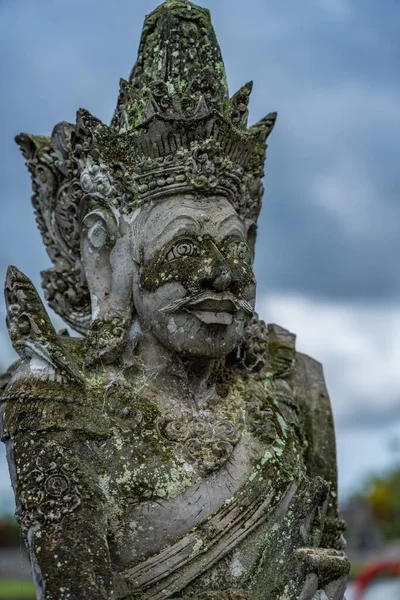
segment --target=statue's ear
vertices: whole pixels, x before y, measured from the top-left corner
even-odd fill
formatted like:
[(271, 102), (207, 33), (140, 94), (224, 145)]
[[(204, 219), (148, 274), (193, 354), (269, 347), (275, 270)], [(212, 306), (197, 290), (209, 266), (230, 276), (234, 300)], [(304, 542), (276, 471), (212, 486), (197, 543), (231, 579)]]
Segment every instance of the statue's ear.
[(108, 310), (109, 302), (112, 286), (112, 276), (110, 260), (110, 255), (115, 242), (117, 226), (111, 212), (102, 208), (93, 210), (86, 215), (82, 221), (81, 236), (81, 257), (86, 279), (90, 292), (92, 307), (92, 320), (102, 317)]
[(129, 231), (123, 227), (124, 221), (120, 225), (118, 217), (108, 208), (101, 207), (91, 211), (82, 219), (81, 234), (81, 257), (86, 279), (90, 292), (92, 308), (92, 324), (88, 333), (88, 343), (91, 348), (90, 362), (100, 359), (104, 362), (113, 362), (123, 349), (128, 329), (131, 323), (133, 310), (132, 291), (132, 263), (129, 259), (130, 254)]

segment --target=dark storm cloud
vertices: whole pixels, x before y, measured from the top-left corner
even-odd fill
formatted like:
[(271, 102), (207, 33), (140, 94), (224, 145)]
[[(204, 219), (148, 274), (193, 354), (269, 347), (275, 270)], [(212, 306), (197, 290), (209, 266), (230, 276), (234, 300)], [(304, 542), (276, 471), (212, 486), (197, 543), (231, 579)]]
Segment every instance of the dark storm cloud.
[(355, 405), (348, 411), (344, 420), (337, 420), (336, 426), (343, 429), (352, 430), (372, 430), (383, 429), (395, 423), (400, 421), (400, 394), (398, 394), (388, 406), (387, 402), (381, 405), (377, 405), (365, 411), (364, 398), (353, 398)]

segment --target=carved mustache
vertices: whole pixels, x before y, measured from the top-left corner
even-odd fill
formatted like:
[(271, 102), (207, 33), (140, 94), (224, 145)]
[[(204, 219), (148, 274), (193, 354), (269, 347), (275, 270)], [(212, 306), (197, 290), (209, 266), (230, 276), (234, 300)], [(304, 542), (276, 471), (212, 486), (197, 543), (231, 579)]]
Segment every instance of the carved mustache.
[[(236, 310), (244, 310), (247, 314), (252, 315), (254, 314), (254, 310), (250, 303), (244, 299), (240, 299), (229, 292), (220, 293), (204, 292), (193, 297), (186, 297), (175, 301), (160, 310), (162, 312), (169, 313), (173, 313), (186, 308), (193, 308), (204, 302), (212, 303), (217, 311), (222, 309), (217, 307), (219, 305), (226, 304), (230, 304), (234, 306)], [(213, 310), (212, 306), (207, 310)], [(226, 311), (229, 312), (229, 307)]]

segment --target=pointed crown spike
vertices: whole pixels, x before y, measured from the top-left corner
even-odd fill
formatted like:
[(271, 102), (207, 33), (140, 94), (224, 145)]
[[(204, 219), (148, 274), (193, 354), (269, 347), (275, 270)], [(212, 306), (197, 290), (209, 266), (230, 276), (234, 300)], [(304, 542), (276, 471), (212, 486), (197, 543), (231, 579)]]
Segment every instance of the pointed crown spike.
[(219, 45), (212, 25), (209, 11), (187, 1), (171, 0), (162, 4), (146, 17), (140, 42), (137, 61), (133, 69), (129, 80), (130, 88), (129, 94), (120, 95), (112, 125), (116, 127), (122, 126), (133, 128), (146, 120), (147, 96), (150, 90), (164, 106), (173, 105), (178, 114), (180, 108), (183, 116), (188, 116), (197, 104), (201, 95), (205, 98), (206, 102), (219, 110), (228, 98), (228, 90), (225, 69)]

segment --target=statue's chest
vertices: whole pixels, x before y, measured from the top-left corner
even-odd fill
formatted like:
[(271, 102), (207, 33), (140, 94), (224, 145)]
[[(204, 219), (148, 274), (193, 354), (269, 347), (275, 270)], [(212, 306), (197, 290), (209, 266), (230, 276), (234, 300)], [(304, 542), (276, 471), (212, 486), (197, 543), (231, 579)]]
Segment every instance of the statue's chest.
[(246, 439), (246, 448), (255, 447), (259, 451), (286, 435), (286, 425), (274, 401), (267, 396), (262, 388), (258, 388), (255, 393), (247, 393), (241, 390), (233, 390), (230, 396), (213, 400), (201, 410), (163, 410), (147, 398), (135, 398), (130, 401), (125, 397), (124, 406), (115, 402), (110, 418), (110, 435), (108, 441), (102, 448), (103, 473), (99, 476), (102, 488), (117, 497), (123, 506), (135, 505), (143, 501), (174, 498), (196, 482), (218, 471), (225, 465), (235, 463), (234, 451), (241, 440)]
[(100, 483), (108, 493), (114, 495), (122, 506), (135, 506), (145, 501), (159, 501), (163, 499), (173, 499), (196, 482), (216, 472), (231, 459), (235, 449), (244, 434), (244, 422), (238, 411), (231, 415), (222, 414), (216, 415), (209, 411), (194, 413), (187, 411), (179, 416), (171, 415), (154, 414), (150, 420), (134, 408), (133, 418), (127, 417), (123, 423), (119, 420), (114, 422), (111, 429), (112, 433), (108, 441), (102, 448), (102, 458), (104, 466), (104, 473), (100, 475)]
[[(262, 521), (263, 512), (279, 490), (276, 475), (283, 452), (295, 456), (286, 450), (293, 443), (287, 437), (287, 429), (279, 412), (262, 391), (259, 395), (239, 393), (223, 402), (197, 413), (183, 412), (179, 415), (165, 414), (158, 410), (145, 411), (138, 403), (126, 410), (119, 411), (112, 423), (112, 434), (102, 449), (104, 470), (99, 476), (100, 486), (110, 507), (110, 551), (117, 571), (125, 570), (129, 580), (139, 587), (148, 585), (146, 565), (148, 561), (156, 561), (162, 571), (170, 569), (170, 560), (184, 563), (197, 553), (207, 541), (214, 547), (217, 556), (219, 547), (235, 546), (239, 537)], [(282, 482), (283, 490), (288, 482)]]

